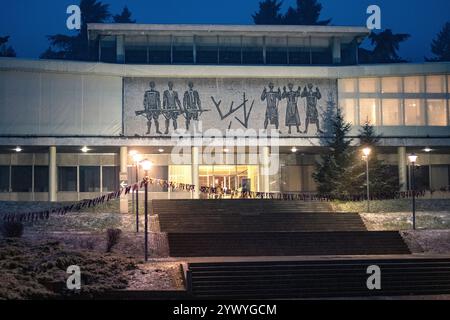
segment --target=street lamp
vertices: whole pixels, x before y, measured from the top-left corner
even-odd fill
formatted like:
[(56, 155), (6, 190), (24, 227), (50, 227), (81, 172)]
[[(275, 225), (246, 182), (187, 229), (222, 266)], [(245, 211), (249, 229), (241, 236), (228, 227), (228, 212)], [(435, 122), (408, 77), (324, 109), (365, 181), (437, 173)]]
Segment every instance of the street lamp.
[[(136, 206), (136, 232), (139, 233), (139, 185), (136, 191), (136, 205), (135, 207), (134, 197), (134, 193), (135, 191), (133, 189), (132, 196), (132, 209), (133, 213)], [(136, 150), (132, 150), (131, 152), (130, 150), (130, 156), (131, 154), (134, 163), (136, 175), (136, 183), (139, 184), (139, 163), (141, 160), (142, 156)]]
[(363, 160), (367, 161), (366, 162), (366, 175), (367, 193), (367, 212), (370, 213), (370, 191), (369, 172), (369, 157), (372, 151), (371, 148), (367, 147), (362, 150), (363, 154)]
[(412, 197), (412, 201), (413, 221), (413, 230), (416, 230), (416, 202), (415, 195), (416, 197), (415, 184), (415, 165), (417, 161), (418, 157), (417, 155), (413, 153), (408, 156), (410, 162), (412, 166), (412, 177), (411, 181)]
[(148, 261), (148, 183), (149, 181), (148, 172), (151, 168), (153, 164), (152, 163), (152, 162), (146, 159), (146, 160), (141, 161), (141, 165), (145, 173), (144, 181), (145, 191), (145, 201), (144, 205), (145, 215), (145, 242), (144, 246), (145, 248), (145, 252), (144, 257), (145, 255), (145, 261)]

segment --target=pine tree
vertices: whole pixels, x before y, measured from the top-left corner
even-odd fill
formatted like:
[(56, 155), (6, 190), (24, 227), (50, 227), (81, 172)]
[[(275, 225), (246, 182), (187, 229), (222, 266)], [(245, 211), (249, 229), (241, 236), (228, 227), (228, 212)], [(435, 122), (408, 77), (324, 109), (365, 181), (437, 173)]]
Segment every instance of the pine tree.
[(136, 20), (134, 20), (131, 18), (132, 14), (130, 10), (129, 10), (127, 6), (126, 5), (123, 9), (122, 13), (114, 16), (113, 19), (114, 23), (136, 23)]
[(259, 11), (252, 15), (255, 24), (260, 25), (277, 25), (282, 24), (282, 16), (280, 13), (282, 2), (275, 0), (266, 0), (259, 2)]
[(110, 18), (109, 5), (96, 0), (81, 0), (80, 5), (80, 9), (82, 13), (82, 22), (81, 29), (77, 35), (72, 36), (60, 34), (53, 35), (48, 37), (51, 46), (39, 57), (42, 59), (54, 59), (77, 60), (89, 60), (89, 49), (87, 25), (90, 23), (101, 23), (105, 22)]
[(297, 7), (295, 8), (289, 7), (289, 8), (283, 18), (283, 24), (292, 25), (328, 25), (331, 23), (331, 19), (323, 20), (319, 20), (321, 12), (323, 8), (321, 3), (317, 2), (317, 0), (297, 0)]
[(407, 34), (394, 34), (391, 29), (387, 29), (383, 31), (378, 33), (372, 32), (369, 36), (373, 50), (360, 49), (361, 57), (361, 61), (365, 63), (391, 63), (406, 62), (398, 55), (398, 51), (401, 43), (409, 39), (411, 35)]
[(16, 53), (12, 46), (8, 46), (9, 36), (5, 36), (7, 37), (0, 37), (0, 57), (16, 57)]
[(320, 161), (316, 165), (316, 172), (312, 175), (318, 186), (318, 190), (321, 195), (330, 196), (335, 198), (339, 198), (352, 193), (351, 187), (353, 183), (348, 173), (353, 171), (353, 156), (354, 152), (351, 147), (352, 139), (347, 138), (352, 126), (345, 122), (343, 115), (339, 107), (338, 109), (335, 118), (330, 120), (331, 137), (325, 139), (330, 152), (323, 155)]
[(426, 59), (429, 61), (450, 61), (450, 22), (447, 22), (443, 27), (436, 37), (432, 42), (431, 46), (431, 50), (435, 57), (431, 59)]

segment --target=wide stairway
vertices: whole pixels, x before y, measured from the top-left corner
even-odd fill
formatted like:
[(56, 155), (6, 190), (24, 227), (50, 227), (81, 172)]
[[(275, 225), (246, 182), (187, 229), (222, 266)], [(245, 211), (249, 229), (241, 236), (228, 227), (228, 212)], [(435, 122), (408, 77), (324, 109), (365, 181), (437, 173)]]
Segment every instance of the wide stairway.
[[(256, 299), (349, 297), (411, 295), (450, 294), (450, 258), (413, 256), (398, 232), (372, 232), (367, 230), (358, 213), (334, 213), (330, 203), (269, 200), (154, 200), (153, 213), (158, 215), (161, 231), (167, 232), (170, 254), (174, 257), (183, 257), (188, 262), (185, 271), (188, 291), (193, 298), (207, 298)], [(381, 273), (381, 290), (369, 290), (366, 283), (369, 277), (368, 266), (379, 266)]]
[(321, 202), (283, 201), (277, 200), (153, 200), (153, 213), (158, 215), (161, 231), (168, 234), (170, 255), (174, 257), (209, 257), (244, 256), (291, 256), (314, 255), (361, 255), (406, 254), (411, 253), (398, 232), (368, 232), (358, 213), (333, 213), (330, 203)]
[[(346, 259), (340, 258), (332, 259), (302, 260), (237, 262), (211, 262), (189, 263), (187, 273), (187, 283), (189, 291), (194, 297), (203, 298), (259, 299), (355, 297), (392, 296), (425, 295), (450, 294), (450, 259), (436, 258), (400, 257), (385, 257), (381, 258), (358, 258)], [(381, 273), (381, 290), (369, 290), (366, 285), (368, 277), (367, 268), (373, 265), (379, 266)]]

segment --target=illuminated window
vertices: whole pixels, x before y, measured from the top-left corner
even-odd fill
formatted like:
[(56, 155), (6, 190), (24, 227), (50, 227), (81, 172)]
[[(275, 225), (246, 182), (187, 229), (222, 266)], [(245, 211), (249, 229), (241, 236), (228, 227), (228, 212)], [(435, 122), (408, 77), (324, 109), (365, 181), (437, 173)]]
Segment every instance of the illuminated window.
[(340, 80), (339, 81), (339, 90), (340, 92), (349, 93), (355, 93), (356, 91), (356, 83), (355, 79), (342, 79)]
[(446, 126), (447, 124), (447, 120), (446, 101), (444, 100), (428, 100), (427, 103), (427, 107), (428, 125), (431, 126)]
[(355, 118), (356, 113), (355, 112), (355, 99), (341, 99), (340, 102), (340, 106), (342, 113), (344, 116), (344, 120), (349, 123), (354, 124), (356, 123)]
[(423, 78), (419, 76), (415, 76), (417, 77), (405, 77), (404, 80), (404, 92), (407, 93), (420, 93), (423, 91), (422, 88), (422, 80)]
[(386, 126), (393, 126), (400, 125), (400, 100), (398, 99), (383, 99), (382, 102), (382, 113), (383, 125)]
[(447, 78), (447, 91), (450, 95), (450, 75), (448, 75)]
[(402, 91), (401, 78), (397, 77), (384, 77), (386, 78), (382, 78), (382, 93), (401, 93)]
[(377, 93), (378, 91), (378, 79), (376, 78), (363, 78), (359, 79), (359, 92), (364, 93)]
[(445, 77), (443, 76), (427, 76), (426, 79), (426, 87), (427, 93), (444, 93), (445, 91)]
[(415, 99), (406, 99), (405, 102), (405, 125), (410, 126), (419, 126), (424, 125), (424, 118), (422, 108), (423, 104), (423, 100)]
[(377, 125), (377, 99), (360, 99), (360, 105), (359, 103), (360, 111), (360, 124), (363, 125), (367, 122), (368, 122), (372, 125)]

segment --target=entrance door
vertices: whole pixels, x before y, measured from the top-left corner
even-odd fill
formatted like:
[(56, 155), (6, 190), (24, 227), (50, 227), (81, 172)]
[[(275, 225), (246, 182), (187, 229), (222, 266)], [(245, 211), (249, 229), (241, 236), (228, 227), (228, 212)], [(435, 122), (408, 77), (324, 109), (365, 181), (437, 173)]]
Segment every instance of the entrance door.
[(258, 166), (238, 165), (240, 166), (226, 165), (220, 165), (216, 166), (200, 166), (199, 171), (199, 181), (201, 186), (217, 188), (218, 187), (222, 187), (225, 198), (230, 198), (234, 195), (240, 194), (243, 190), (243, 188), (249, 191), (258, 191), (258, 187), (259, 173)]

